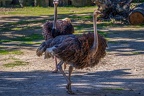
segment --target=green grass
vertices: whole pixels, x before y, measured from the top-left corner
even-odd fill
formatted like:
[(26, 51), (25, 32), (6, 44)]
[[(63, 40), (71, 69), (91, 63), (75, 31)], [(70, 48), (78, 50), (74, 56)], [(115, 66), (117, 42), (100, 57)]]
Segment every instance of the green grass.
[(102, 90), (112, 90), (123, 91), (125, 89), (123, 88), (105, 88)]
[(107, 32), (99, 31), (98, 32), (98, 33), (105, 37), (107, 37)]
[(98, 27), (105, 28), (106, 27), (117, 26), (117, 24), (114, 24), (110, 21), (105, 21), (107, 22), (103, 22), (99, 24), (98, 23)]
[(30, 41), (26, 42), (28, 41), (24, 42), (23, 41), (20, 45), (22, 46), (27, 45), (40, 44), (42, 43), (40, 42), (36, 42)]
[[(18, 16), (17, 19), (19, 19), (18, 21), (14, 22), (7, 22), (0, 26), (0, 32), (16, 32), (21, 35), (22, 34), (17, 32), (19, 32), (27, 30), (30, 30), (35, 31), (35, 29), (41, 29), (41, 25), (48, 20), (52, 20), (53, 18), (54, 8), (52, 7), (25, 7), (23, 8), (13, 8), (13, 10), (9, 11), (0, 11), (1, 16), (2, 15), (11, 16), (11, 18)], [(62, 19), (63, 18), (68, 17), (72, 20), (72, 24), (74, 22), (79, 22), (76, 24), (74, 24), (75, 34), (81, 34), (84, 32), (93, 32), (93, 27), (92, 16), (93, 12), (96, 8), (96, 6), (91, 6), (89, 7), (58, 7), (58, 19)], [(19, 41), (22, 43), (19, 45), (22, 45), (37, 44), (32, 41), (37, 40), (43, 40), (43, 38), (41, 34), (37, 34), (27, 35), (27, 33), (25, 33), (25, 36), (18, 37), (5, 39), (1, 39), (0, 42), (1, 43), (6, 42)], [(113, 26), (117, 27), (121, 26), (122, 27), (133, 27), (140, 28), (144, 26), (144, 25), (136, 25), (138, 26), (132, 25), (120, 25), (114, 24), (110, 21), (106, 21), (98, 24), (98, 28), (104, 28)], [(99, 31), (99, 33), (105, 37), (107, 37), (107, 32), (103, 32)], [(46, 18), (43, 18), (39, 19), (40, 16), (46, 16)], [(31, 19), (31, 18), (35, 18), (36, 19)], [(18, 17), (21, 16), (20, 18)]]
[(42, 40), (43, 38), (44, 37), (40, 34), (32, 34), (30, 35), (24, 36), (13, 38), (10, 40), (8, 40), (4, 39), (0, 40), (0, 43), (9, 42), (15, 41), (19, 41), (23, 43), (20, 44), (39, 44), (39, 42), (31, 42), (37, 40)]
[(0, 55), (6, 55), (10, 54), (21, 55), (23, 54), (23, 52), (19, 50), (10, 50), (0, 49)]
[(14, 38), (13, 41), (31, 41), (43, 39), (42, 35), (40, 34), (31, 34), (31, 35), (19, 37)]
[(11, 42), (13, 40), (8, 40), (2, 39), (1, 41), (0, 39), (0, 43), (5, 42)]
[(139, 52), (133, 51), (132, 53), (133, 55), (137, 55), (141, 53)]
[[(1, 16), (2, 15), (15, 16), (22, 16), (19, 21), (15, 22), (10, 22), (6, 23), (1, 26), (0, 31), (18, 31), (30, 29), (39, 29), (41, 28), (40, 25), (31, 26), (29, 25), (41, 23), (42, 24), (47, 20), (52, 20), (54, 12), (53, 13), (54, 9), (53, 7), (26, 7), (22, 8), (12, 8), (15, 10), (9, 11), (0, 11)], [(94, 6), (91, 6), (89, 7), (58, 7), (58, 18), (61, 19), (67, 17), (75, 21), (79, 20), (86, 21), (92, 21), (92, 15), (93, 11), (98, 7)], [(100, 24), (98, 24), (98, 27), (104, 28), (108, 26), (119, 26), (121, 25), (114, 24), (110, 21), (106, 21), (108, 22), (103, 22)], [(47, 18), (44, 18), (38, 19), (41, 16), (47, 16)], [(137, 25), (137, 28), (143, 27), (143, 25)], [(82, 28), (86, 28), (90, 26), (85, 26)], [(76, 28), (76, 32), (77, 31), (79, 28)], [(36, 19), (32, 19), (31, 21), (31, 17)], [(134, 27), (132, 26), (127, 26), (130, 27)], [(78, 26), (73, 26), (76, 27)], [(82, 25), (81, 23), (80, 25)]]
[(30, 25), (39, 23), (43, 23), (47, 20), (44, 19), (42, 20), (33, 20), (29, 21), (27, 20), (23, 20), (16, 22), (11, 22), (3, 24), (3, 26), (1, 26), (0, 31), (18, 31), (32, 29), (39, 29), (42, 27), (38, 25), (34, 26), (30, 26)]
[(92, 18), (92, 13), (90, 14), (83, 14), (85, 15), (78, 14), (74, 14), (69, 16), (70, 19), (71, 17), (71, 19), (76, 21), (77, 20), (91, 20)]
[[(46, 7), (48, 8), (40, 7), (26, 7), (22, 8), (14, 8), (14, 10), (10, 11), (0, 11), (0, 14), (3, 15), (14, 16), (22, 16), (22, 18), (20, 17), (20, 20), (16, 22), (8, 22), (3, 24), (0, 29), (1, 33), (3, 31), (18, 31), (30, 29), (39, 29), (41, 28), (40, 25), (35, 26), (31, 26), (29, 25), (40, 23), (42, 24), (43, 23), (47, 20), (51, 20), (53, 17), (54, 11), (53, 13), (54, 9), (53, 7)], [(94, 6), (90, 6), (92, 7), (59, 7), (58, 10), (58, 18), (62, 18), (60, 19), (67, 17), (71, 18), (73, 20), (88, 20), (92, 18), (92, 13), (96, 7)], [(41, 16), (47, 16), (49, 17), (45, 18), (38, 19)], [(36, 19), (32, 19), (31, 21), (31, 17)], [(86, 14), (84, 15), (80, 16), (82, 15), (79, 14)], [(19, 20), (19, 17), (18, 18)]]
[(107, 40), (109, 43), (116, 44), (119, 42), (117, 41), (108, 41), (111, 39)]
[[(0, 14), (3, 15), (12, 15), (27, 16), (36, 16), (49, 15), (53, 15), (54, 11), (54, 8), (52, 7), (25, 7), (23, 8), (15, 8), (14, 10), (10, 11), (0, 11)], [(88, 7), (58, 7), (58, 14), (76, 14), (80, 13), (93, 12), (94, 8), (95, 10), (96, 8), (95, 6), (92, 6)]]
[(28, 62), (20, 61), (13, 61), (15, 62), (11, 62), (3, 65), (5, 67), (12, 67), (19, 66), (23, 66), (29, 64)]
[(17, 60), (18, 62), (19, 59), (12, 56), (10, 56), (7, 58), (1, 59), (1, 61), (13, 60)]

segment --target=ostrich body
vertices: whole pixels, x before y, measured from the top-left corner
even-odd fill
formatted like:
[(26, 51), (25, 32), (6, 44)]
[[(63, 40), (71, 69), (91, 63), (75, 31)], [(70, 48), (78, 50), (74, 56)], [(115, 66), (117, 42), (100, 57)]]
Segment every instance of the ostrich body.
[[(50, 40), (48, 39), (55, 38), (57, 36), (62, 35), (66, 35), (74, 33), (74, 28), (72, 24), (71, 25), (71, 20), (68, 18), (63, 19), (61, 20), (57, 20), (57, 7), (59, 2), (58, 1), (60, 0), (55, 0), (53, 1), (54, 7), (54, 21), (47, 21), (43, 26), (42, 30), (43, 30), (42, 34), (45, 39), (46, 40)], [(55, 61), (55, 65), (57, 66), (57, 60), (55, 56), (54, 57)], [(56, 66), (55, 69), (53, 72), (56, 73), (58, 70)], [(66, 66), (64, 66), (64, 68), (65, 70)]]
[[(101, 58), (103, 58), (106, 54), (105, 50), (106, 50), (107, 45), (106, 41), (102, 36), (97, 33), (97, 27), (96, 23), (98, 12), (96, 11), (94, 11), (94, 15), (93, 19), (94, 23), (94, 33), (90, 33), (81, 35), (80, 36), (72, 35), (65, 35), (57, 36), (56, 38), (48, 40), (48, 41), (42, 43), (40, 47), (38, 48), (37, 53), (39, 53), (38, 56), (45, 52), (46, 56), (52, 55), (55, 56), (61, 60), (58, 65), (58, 68), (63, 75), (66, 79), (67, 81), (67, 85), (66, 87), (68, 91), (68, 93), (73, 94), (72, 90), (71, 89), (71, 79), (70, 79), (73, 68), (74, 67), (77, 69), (82, 69), (86, 67), (92, 67), (98, 64)], [(65, 74), (61, 67), (63, 63), (69, 64), (69, 73), (68, 78)]]
[[(42, 30), (43, 30), (42, 35), (44, 36), (45, 40), (52, 39), (50, 38), (55, 38), (56, 36), (63, 35), (73, 34), (74, 32), (74, 28), (72, 24), (71, 25), (71, 20), (69, 18), (65, 18), (65, 19), (54, 21), (56, 22), (50, 21), (48, 21), (43, 25)], [(53, 26), (54, 22), (56, 27), (53, 27)]]

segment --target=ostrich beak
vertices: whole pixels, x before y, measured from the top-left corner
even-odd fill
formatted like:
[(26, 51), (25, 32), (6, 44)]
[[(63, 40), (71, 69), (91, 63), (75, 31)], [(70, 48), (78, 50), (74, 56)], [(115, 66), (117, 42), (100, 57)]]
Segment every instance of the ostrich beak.
[(98, 10), (94, 10), (94, 13), (100, 14), (102, 13)]

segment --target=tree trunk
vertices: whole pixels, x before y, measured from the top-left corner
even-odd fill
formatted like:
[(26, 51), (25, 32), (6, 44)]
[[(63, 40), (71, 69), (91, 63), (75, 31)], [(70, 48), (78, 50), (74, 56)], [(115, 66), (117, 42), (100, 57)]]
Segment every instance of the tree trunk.
[(72, 5), (75, 6), (87, 6), (92, 5), (92, 4), (91, 0), (70, 0), (72, 1)]
[(20, 7), (23, 7), (23, 0), (12, 0), (11, 4), (14, 6), (15, 5), (20, 5)]
[(19, 4), (19, 0), (12, 0), (11, 4), (14, 5), (18, 5)]
[(127, 23), (128, 13), (129, 15), (130, 9), (130, 5), (132, 1), (133, 0), (94, 0), (94, 4), (95, 2), (97, 6), (98, 4), (98, 10), (101, 11), (102, 15), (100, 16), (105, 19), (109, 19), (113, 20), (113, 19), (117, 21), (122, 21), (126, 23)]
[[(69, 2), (69, 0), (59, 0), (59, 2), (58, 6), (67, 6)], [(53, 6), (53, 3), (51, 3), (51, 6)], [(52, 0), (50, 1), (54, 2)]]
[(19, 3), (22, 8), (23, 8), (23, 0), (19, 0)]
[(144, 24), (144, 3), (141, 4), (137, 6), (130, 12), (129, 17), (129, 23), (132, 24), (136, 24), (134, 25), (139, 24)]
[(37, 0), (34, 0), (34, 4), (32, 5), (37, 6)]

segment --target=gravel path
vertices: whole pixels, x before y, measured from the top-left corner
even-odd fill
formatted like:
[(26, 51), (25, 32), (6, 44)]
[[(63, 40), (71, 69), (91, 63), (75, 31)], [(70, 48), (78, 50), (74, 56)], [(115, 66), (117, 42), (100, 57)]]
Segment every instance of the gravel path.
[[(136, 29), (132, 28), (109, 28), (105, 31), (109, 32), (109, 46), (107, 50), (107, 55), (101, 63), (97, 66), (93, 68), (87, 68), (83, 70), (74, 70), (72, 77), (72, 88), (76, 96), (144, 96), (144, 32), (144, 28), (140, 28)], [(43, 57), (37, 57), (35, 54), (36, 46), (24, 49), (23, 47), (22, 51), (26, 54), (19, 56), (15, 55), (3, 56), (0, 57), (0, 96), (70, 96), (66, 92), (65, 88), (66, 82), (62, 75), (59, 73), (55, 74), (50, 72), (54, 69), (54, 63), (52, 58), (50, 59), (44, 60)], [(11, 58), (11, 57), (20, 59), (31, 63), (29, 65), (10, 68), (6, 68), (1, 66), (7, 62), (6, 58)], [(65, 71), (67, 72), (67, 68)]]

